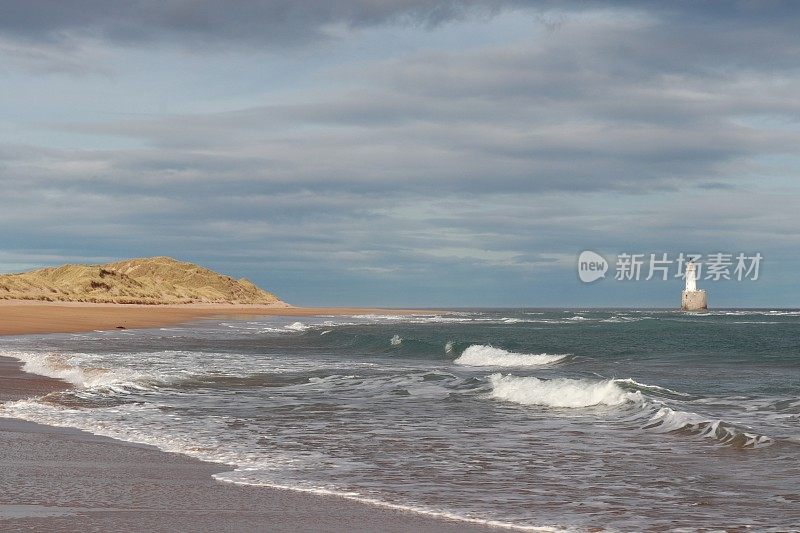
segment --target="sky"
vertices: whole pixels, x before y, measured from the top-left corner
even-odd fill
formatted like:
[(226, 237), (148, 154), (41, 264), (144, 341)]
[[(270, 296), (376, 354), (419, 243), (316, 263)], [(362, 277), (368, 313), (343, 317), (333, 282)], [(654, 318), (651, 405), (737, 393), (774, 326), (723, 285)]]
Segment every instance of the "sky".
[[(797, 273), (800, 236), (800, 3), (778, 1), (713, 2), (462, 0), (212, 1), (2, 0), (0, 36), (0, 272), (13, 272), (70, 262), (99, 263), (123, 258), (168, 255), (251, 280), (293, 304), (428, 307), (678, 307), (683, 281), (670, 270), (667, 280), (616, 280), (620, 255), (701, 254), (701, 263), (716, 253), (763, 257), (757, 279), (729, 280), (699, 279), (712, 307), (800, 307)], [(608, 258), (607, 277), (586, 284), (578, 277), (578, 255), (587, 249)]]

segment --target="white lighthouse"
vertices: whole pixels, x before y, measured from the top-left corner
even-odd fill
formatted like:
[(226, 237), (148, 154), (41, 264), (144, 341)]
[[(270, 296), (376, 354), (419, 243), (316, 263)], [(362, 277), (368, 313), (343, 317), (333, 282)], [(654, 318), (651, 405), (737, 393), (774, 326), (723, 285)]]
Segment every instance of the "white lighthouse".
[(685, 292), (696, 292), (697, 266), (695, 262), (691, 261), (686, 265), (685, 282)]
[(698, 275), (697, 264), (693, 261), (689, 261), (686, 266), (685, 279), (685, 288), (682, 292), (682, 298), (681, 309), (685, 311), (703, 311), (707, 310), (707, 296), (705, 290), (698, 290), (696, 286), (696, 282)]

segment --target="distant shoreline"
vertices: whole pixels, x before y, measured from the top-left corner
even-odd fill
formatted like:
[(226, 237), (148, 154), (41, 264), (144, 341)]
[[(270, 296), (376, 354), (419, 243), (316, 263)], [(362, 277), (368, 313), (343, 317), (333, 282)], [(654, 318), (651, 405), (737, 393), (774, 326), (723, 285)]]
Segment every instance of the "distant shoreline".
[(345, 315), (387, 313), (403, 315), (435, 312), (430, 310), (393, 309), (356, 307), (292, 307), (282, 303), (273, 305), (211, 304), (166, 304), (162, 305), (66, 302), (43, 302), (27, 300), (0, 300), (0, 335), (12, 335), (58, 333), (72, 333), (120, 328), (129, 329), (159, 327), (218, 317), (290, 316)]

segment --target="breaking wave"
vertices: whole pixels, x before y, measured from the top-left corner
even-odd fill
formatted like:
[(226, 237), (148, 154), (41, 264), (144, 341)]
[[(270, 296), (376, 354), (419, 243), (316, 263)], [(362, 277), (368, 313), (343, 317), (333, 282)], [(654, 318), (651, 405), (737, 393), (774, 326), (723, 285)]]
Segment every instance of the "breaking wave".
[(81, 366), (73, 362), (72, 357), (56, 353), (13, 352), (8, 355), (23, 362), (23, 371), (30, 373), (62, 380), (82, 388), (105, 388), (116, 390), (127, 388), (145, 389), (141, 382), (147, 379), (146, 375), (124, 369), (111, 370), (103, 367)]
[[(539, 366), (557, 362), (565, 358), (568, 354), (531, 354), (511, 352), (506, 350), (488, 345), (471, 345), (463, 351), (461, 355), (454, 361), (457, 364), (468, 366), (512, 366), (516, 367)], [(450, 348), (452, 351), (452, 344)]]
[(687, 398), (692, 395), (678, 391), (677, 391), (661, 386), (641, 383), (631, 378), (626, 378), (624, 379), (618, 379), (612, 380), (616, 383), (634, 387), (639, 390), (650, 391), (670, 396), (682, 397)]
[[(534, 377), (521, 377), (497, 373), (488, 376), (492, 389), (490, 397), (523, 405), (533, 405), (554, 408), (582, 408), (598, 406), (619, 406), (628, 405), (637, 410), (637, 414), (627, 421), (639, 421), (643, 430), (713, 439), (719, 444), (739, 448), (758, 448), (771, 445), (775, 442), (771, 437), (753, 432), (749, 428), (722, 420), (710, 418), (693, 412), (675, 410), (643, 394), (641, 390), (665, 393), (675, 396), (688, 396), (683, 393), (655, 385), (641, 384), (632, 379), (610, 379), (599, 381), (562, 378), (544, 380)], [(638, 390), (629, 391), (619, 385), (632, 386)]]
[(729, 445), (736, 448), (755, 448), (767, 446), (773, 443), (773, 439), (765, 435), (760, 435), (752, 432), (748, 429), (722, 420), (710, 420), (693, 412), (676, 411), (668, 407), (661, 407), (650, 419), (643, 429), (653, 430), (665, 433), (683, 433), (713, 439), (724, 445)]
[(613, 380), (607, 380), (595, 382), (585, 380), (562, 378), (544, 380), (534, 377), (520, 377), (496, 373), (488, 377), (492, 386), (492, 397), (525, 405), (536, 405), (561, 408), (576, 408), (603, 405), (613, 406), (629, 402), (644, 403), (644, 398), (640, 392), (628, 392), (623, 389)]

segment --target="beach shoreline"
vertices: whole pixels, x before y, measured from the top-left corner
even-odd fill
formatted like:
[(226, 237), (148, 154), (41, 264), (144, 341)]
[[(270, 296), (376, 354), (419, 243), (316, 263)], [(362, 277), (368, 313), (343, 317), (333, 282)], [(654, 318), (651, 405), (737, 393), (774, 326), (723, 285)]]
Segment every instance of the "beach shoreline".
[[(233, 469), (228, 465), (206, 462), (153, 447), (99, 436), (73, 428), (49, 426), (2, 416), (3, 404), (0, 404), (0, 530), (112, 530), (167, 531), (184, 530), (190, 523), (192, 531), (386, 531), (459, 532), (498, 531), (497, 527), (364, 503), (334, 495), (323, 495), (269, 487), (237, 485), (216, 481), (212, 475)], [(88, 331), (117, 327), (154, 327), (220, 316), (356, 314), (389, 311), (359, 308), (276, 308), (233, 306), (127, 306), (116, 304), (42, 304), (31, 302), (0, 302), (0, 335)], [(41, 396), (72, 387), (68, 382), (24, 372), (20, 360), (0, 356), (0, 403)], [(411, 313), (407, 309), (391, 313)]]
[(303, 317), (325, 315), (393, 314), (402, 315), (436, 312), (432, 310), (399, 309), (354, 307), (297, 307), (280, 304), (276, 305), (168, 304), (160, 305), (66, 302), (44, 302), (28, 300), (0, 300), (0, 335), (12, 335), (58, 333), (73, 333), (100, 330), (148, 328), (169, 326), (193, 321), (220, 317), (231, 318), (244, 318), (258, 316), (292, 316)]

